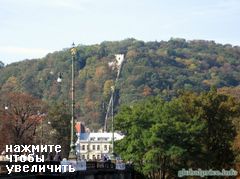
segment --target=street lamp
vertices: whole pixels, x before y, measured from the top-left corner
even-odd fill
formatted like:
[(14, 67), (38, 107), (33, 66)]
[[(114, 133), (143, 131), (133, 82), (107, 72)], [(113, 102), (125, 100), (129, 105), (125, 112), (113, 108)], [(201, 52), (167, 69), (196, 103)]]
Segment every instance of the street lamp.
[(115, 87), (113, 86), (111, 86), (111, 97), (109, 105), (110, 103), (111, 105), (111, 111), (112, 125), (112, 142), (111, 140), (112, 144), (112, 152), (110, 156), (111, 161), (112, 159), (115, 160), (116, 158), (116, 154), (114, 152), (114, 97)]
[(114, 119), (113, 115), (114, 111), (113, 113), (114, 98), (114, 93), (115, 89), (114, 86), (111, 86), (111, 91), (112, 105), (112, 112), (111, 110), (112, 114), (112, 153), (114, 153)]
[(57, 82), (60, 83), (62, 82), (62, 75), (61, 71), (58, 75)]
[(70, 150), (68, 158), (68, 160), (75, 160), (77, 159), (75, 146), (74, 139), (74, 130), (75, 114), (75, 89), (74, 85), (75, 81), (74, 70), (74, 63), (76, 54), (76, 50), (75, 45), (73, 42), (71, 50), (72, 62), (72, 77), (71, 94), (72, 103), (71, 108), (71, 137)]

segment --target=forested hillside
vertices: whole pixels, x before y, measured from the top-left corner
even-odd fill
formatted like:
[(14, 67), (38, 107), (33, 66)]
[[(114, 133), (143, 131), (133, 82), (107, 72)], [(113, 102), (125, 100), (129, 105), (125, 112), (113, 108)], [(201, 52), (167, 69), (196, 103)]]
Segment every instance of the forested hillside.
[[(116, 86), (115, 111), (120, 104), (129, 104), (139, 99), (152, 95), (159, 95), (165, 99), (169, 99), (174, 96), (182, 90), (192, 90), (197, 91), (208, 90), (212, 85), (218, 88), (236, 86), (240, 85), (240, 46), (235, 46), (218, 44), (213, 41), (195, 40), (191, 41), (187, 41), (183, 39), (172, 39), (168, 41), (155, 42), (145, 42), (132, 39), (127, 39), (122, 41), (104, 42), (98, 45), (92, 45), (88, 46), (82, 45), (77, 45), (76, 68), (76, 108), (77, 118), (93, 128), (97, 129), (103, 126), (104, 118), (110, 94), (110, 88), (114, 83), (117, 73), (116, 71), (109, 67), (108, 63), (114, 61), (114, 54), (125, 54), (125, 60), (120, 78)], [(0, 70), (0, 94), (3, 95), (8, 92), (26, 92), (44, 100), (49, 104), (66, 103), (70, 103), (71, 69), (71, 57), (69, 49), (65, 49), (61, 51), (52, 53), (41, 59), (26, 60), (5, 66), (1, 63)], [(63, 79), (61, 83), (57, 83), (58, 73), (62, 73)]]

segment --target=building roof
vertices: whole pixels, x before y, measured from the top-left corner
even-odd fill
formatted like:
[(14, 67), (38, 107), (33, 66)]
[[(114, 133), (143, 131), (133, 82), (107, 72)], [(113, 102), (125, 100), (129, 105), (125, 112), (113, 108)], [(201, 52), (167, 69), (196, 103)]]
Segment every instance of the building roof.
[[(111, 141), (112, 139), (112, 133), (108, 133), (106, 132), (100, 133), (101, 132), (97, 133), (80, 133), (80, 140), (91, 141)], [(118, 133), (115, 132), (114, 135), (114, 140), (120, 140), (125, 136)]]

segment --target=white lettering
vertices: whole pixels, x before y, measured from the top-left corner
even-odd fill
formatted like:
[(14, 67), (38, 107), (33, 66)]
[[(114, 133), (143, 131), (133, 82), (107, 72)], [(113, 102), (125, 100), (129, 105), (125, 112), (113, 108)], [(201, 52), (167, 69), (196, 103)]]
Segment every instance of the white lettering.
[(23, 172), (29, 172), (29, 166), (27, 165), (23, 165)]
[(40, 156), (36, 155), (36, 162), (44, 162), (44, 155)]
[(61, 172), (62, 167), (60, 166), (62, 165), (55, 165), (55, 170), (53, 171), (57, 172)]
[(68, 165), (69, 167), (69, 172), (75, 172), (75, 168), (70, 165)]
[(8, 174), (12, 174), (11, 173), (14, 167), (14, 165), (11, 166), (11, 168), (7, 165), (6, 164), (7, 171), (8, 169)]
[(38, 171), (37, 167), (39, 166), (37, 165), (32, 165), (30, 172), (37, 172)]
[(21, 172), (21, 165), (15, 165), (14, 168), (15, 168), (15, 172)]
[(62, 172), (67, 172), (68, 171), (67, 168), (68, 165), (61, 165), (62, 167)]
[(13, 152), (12, 145), (6, 145), (6, 153), (11, 152)]
[(29, 154), (27, 158), (28, 161), (30, 162), (34, 162), (34, 159), (33, 154)]
[(30, 145), (21, 145), (22, 149), (23, 148), (21, 152), (25, 153), (23, 152), (27, 153), (31, 153), (31, 150), (28, 149), (32, 146)]
[(38, 165), (39, 172), (45, 172), (45, 165)]
[[(55, 152), (60, 153), (61, 151), (61, 146), (60, 145), (56, 145), (55, 148)], [(59, 147), (59, 151), (58, 149)]]
[(54, 172), (54, 165), (47, 165), (47, 169), (48, 169), (52, 172)]
[(19, 145), (15, 145), (14, 148), (14, 152), (21, 152), (20, 146)]
[(6, 159), (10, 161), (11, 163), (12, 161), (12, 155), (6, 155), (6, 157), (5, 155)]
[(21, 162), (26, 162), (27, 158), (27, 156), (23, 155), (22, 154), (19, 158)]
[(41, 152), (47, 152), (47, 145), (41, 145)]
[(34, 146), (36, 145), (32, 145), (32, 151), (33, 153), (38, 152), (40, 152), (39, 147), (39, 145)]
[(50, 150), (47, 152), (53, 152), (53, 149), (54, 145), (48, 145), (48, 146)]

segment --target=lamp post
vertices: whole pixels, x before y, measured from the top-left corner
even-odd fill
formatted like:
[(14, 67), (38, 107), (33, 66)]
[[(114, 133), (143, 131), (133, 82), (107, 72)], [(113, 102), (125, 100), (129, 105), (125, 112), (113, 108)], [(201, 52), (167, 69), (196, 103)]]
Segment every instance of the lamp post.
[(8, 105), (5, 105), (4, 108), (6, 110), (8, 110)]
[(112, 112), (111, 110), (112, 114), (112, 153), (114, 153), (114, 121), (113, 112), (114, 98), (114, 90), (115, 90), (114, 86), (111, 86), (111, 96), (112, 102), (111, 100), (112, 103), (112, 107), (111, 105), (112, 108)]
[(71, 50), (72, 62), (72, 77), (71, 94), (72, 103), (71, 108), (71, 137), (70, 150), (68, 158), (68, 160), (75, 160), (77, 159), (76, 154), (76, 152), (74, 140), (74, 130), (75, 114), (75, 84), (74, 86), (75, 81), (74, 68), (74, 63), (76, 54), (76, 50), (75, 45), (73, 42)]
[(60, 83), (62, 82), (62, 75), (61, 71), (58, 75), (57, 82)]

